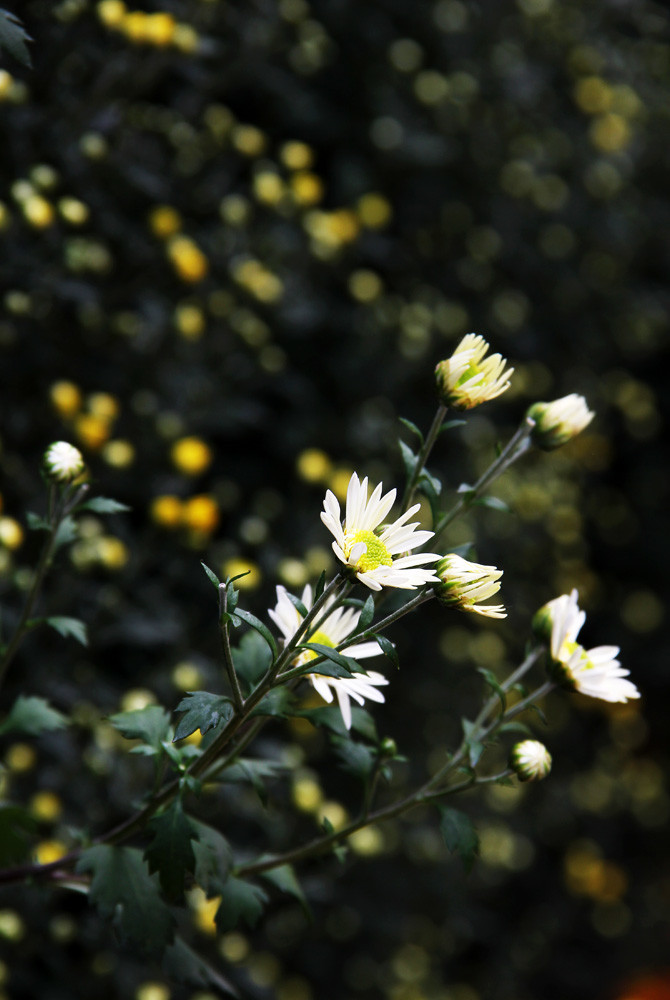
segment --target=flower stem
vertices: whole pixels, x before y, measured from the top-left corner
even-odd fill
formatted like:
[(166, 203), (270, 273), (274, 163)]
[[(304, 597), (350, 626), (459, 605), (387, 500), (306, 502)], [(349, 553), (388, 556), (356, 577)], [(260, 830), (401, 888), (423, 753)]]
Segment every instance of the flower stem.
[(231, 687), (236, 714), (242, 713), (244, 702), (233, 660), (230, 641), (227, 607), (228, 607), (228, 593), (226, 584), (219, 584), (219, 624), (223, 657)]
[(402, 502), (402, 512), (406, 511), (411, 505), (419, 478), (439, 434), (445, 416), (448, 408), (440, 403), (437, 410), (427, 435), (418, 453), (414, 469), (406, 487)]

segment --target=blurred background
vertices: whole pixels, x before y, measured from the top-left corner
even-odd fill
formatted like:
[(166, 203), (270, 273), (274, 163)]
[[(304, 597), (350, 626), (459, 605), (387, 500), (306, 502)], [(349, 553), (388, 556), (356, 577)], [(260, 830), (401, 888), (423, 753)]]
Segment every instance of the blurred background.
[[(495, 489), (513, 513), (482, 509), (453, 525), (449, 545), (475, 541), (478, 561), (502, 567), (506, 622), (484, 622), (431, 606), (396, 627), (401, 666), (374, 718), (412, 762), (398, 769), (399, 788), (435, 765), (459, 738), (459, 715), (476, 712), (483, 685), (477, 667), (504, 675), (522, 656), (530, 618), (540, 604), (575, 586), (588, 613), (584, 645), (616, 644), (642, 693), (642, 702), (612, 707), (577, 696), (554, 695), (532, 727), (554, 754), (554, 772), (542, 786), (499, 788), (460, 800), (481, 831), (481, 858), (469, 876), (442, 844), (435, 816), (421, 811), (355, 838), (347, 860), (306, 865), (301, 873), (315, 918), (278, 899), (256, 931), (214, 936), (211, 907), (194, 897), (194, 945), (251, 997), (285, 1000), (565, 1000), (667, 1000), (670, 994), (666, 593), (668, 478), (666, 441), (670, 106), (670, 19), (663, 5), (643, 0), (437, 0), (409, 5), (398, 0), (146, 0), (127, 7), (119, 0), (5, 0), (33, 38), (31, 70), (3, 54), (0, 75), (2, 130), (0, 233), (2, 387), (0, 557), (3, 620), (14, 619), (40, 540), (26, 531), (25, 509), (43, 510), (39, 458), (50, 441), (64, 438), (82, 448), (97, 492), (131, 505), (131, 514), (83, 518), (80, 538), (57, 564), (43, 607), (89, 623), (90, 649), (41, 633), (26, 642), (4, 695), (3, 711), (20, 691), (46, 697), (76, 720), (70, 731), (2, 745), (3, 794), (29, 802), (39, 828), (38, 859), (55, 858), (82, 826), (97, 834), (127, 814), (128, 800), (144, 788), (104, 716), (157, 699), (172, 710), (187, 689), (221, 690), (214, 604), (198, 560), (243, 579), (245, 607), (264, 617), (279, 581), (295, 591), (333, 565), (319, 511), (326, 486), (342, 496), (353, 468), (389, 486), (400, 482), (399, 414), (426, 428), (434, 413), (433, 368), (469, 330), (483, 334), (516, 368), (511, 389), (440, 440), (431, 463), (449, 498), (486, 467), (532, 403), (579, 391), (598, 414), (586, 432), (558, 453), (528, 455)], [(181, 999), (207, 996), (114, 946), (108, 931), (75, 893), (9, 888), (0, 893), (1, 997)], [(243, 850), (260, 851), (288, 799), (298, 807), (291, 836), (307, 840), (324, 814), (335, 820), (356, 807), (355, 783), (335, 770), (324, 736), (307, 726), (268, 726), (260, 749), (288, 767), (267, 813), (252, 794), (210, 801), (209, 814)]]

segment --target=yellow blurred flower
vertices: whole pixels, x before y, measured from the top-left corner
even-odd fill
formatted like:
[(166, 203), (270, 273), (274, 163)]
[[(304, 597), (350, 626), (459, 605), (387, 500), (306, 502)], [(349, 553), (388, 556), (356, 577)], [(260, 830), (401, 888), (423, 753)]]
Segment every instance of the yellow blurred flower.
[(27, 222), (35, 228), (39, 229), (46, 228), (53, 224), (55, 217), (55, 212), (53, 207), (49, 201), (40, 195), (34, 194), (26, 198), (21, 204), (21, 208), (25, 217)]
[(215, 501), (211, 496), (202, 494), (194, 496), (185, 501), (182, 508), (182, 521), (190, 528), (196, 531), (209, 533), (215, 530), (219, 522), (219, 510)]
[(45, 790), (35, 794), (30, 803), (30, 810), (33, 816), (37, 819), (44, 822), (52, 822), (60, 817), (62, 810), (62, 803), (59, 797), (55, 793)]
[(153, 234), (160, 238), (165, 239), (175, 235), (180, 229), (182, 225), (182, 219), (178, 211), (169, 205), (158, 205), (149, 213), (149, 226)]
[(77, 436), (82, 443), (92, 450), (98, 450), (108, 439), (110, 435), (110, 429), (108, 421), (93, 414), (84, 413), (79, 415), (74, 422), (74, 429)]
[(175, 308), (174, 319), (175, 326), (179, 333), (187, 340), (199, 340), (205, 329), (206, 322), (204, 312), (199, 306), (188, 303), (182, 303)]
[(235, 581), (235, 586), (241, 590), (249, 590), (254, 589), (261, 583), (262, 575), (260, 569), (255, 563), (240, 557), (234, 557), (227, 560), (222, 567), (222, 572), (224, 576), (232, 578), (242, 574), (246, 574)]
[(97, 13), (100, 20), (106, 27), (113, 28), (118, 28), (121, 24), (127, 12), (126, 4), (121, 0), (100, 0), (97, 6)]
[(190, 54), (197, 51), (199, 44), (199, 36), (197, 32), (191, 25), (183, 23), (177, 23), (174, 30), (173, 42), (176, 48), (185, 53)]
[(316, 448), (307, 448), (298, 455), (296, 462), (297, 471), (301, 478), (308, 482), (315, 483), (326, 482), (332, 471), (332, 462), (326, 453)]
[(181, 523), (183, 506), (180, 498), (174, 495), (163, 495), (154, 498), (150, 506), (150, 515), (153, 521), (163, 527), (170, 528), (175, 528)]
[(37, 845), (35, 851), (35, 858), (39, 864), (49, 864), (58, 860), (67, 854), (67, 848), (65, 844), (57, 840), (46, 840)]
[(91, 393), (87, 400), (87, 405), (91, 414), (104, 420), (113, 420), (118, 416), (120, 407), (117, 399), (111, 394), (104, 392)]
[(127, 547), (122, 540), (114, 536), (104, 536), (97, 540), (96, 545), (97, 555), (100, 563), (109, 569), (120, 569), (124, 567), (128, 561), (129, 557), (129, 552)]
[(147, 15), (144, 27), (144, 34), (146, 41), (159, 47), (167, 46), (173, 41), (176, 27), (176, 22), (172, 14), (165, 12), (158, 12)]
[(324, 186), (323, 182), (319, 176), (309, 171), (300, 171), (292, 176), (290, 180), (290, 185), (292, 193), (295, 199), (299, 204), (307, 206), (318, 204), (322, 199), (324, 195)]
[(26, 743), (18, 742), (10, 746), (5, 755), (5, 763), (8, 769), (16, 773), (23, 773), (32, 769), (36, 762), (37, 756), (33, 747)]
[(135, 450), (133, 445), (129, 441), (118, 439), (109, 442), (102, 448), (102, 457), (108, 464), (116, 468), (125, 468), (131, 465), (135, 459)]
[(0, 516), (0, 544), (10, 550), (14, 550), (20, 547), (24, 539), (24, 532), (22, 526), (14, 519), (7, 516)]
[(211, 449), (206, 443), (196, 436), (183, 437), (175, 442), (171, 450), (171, 458), (173, 463), (179, 471), (187, 475), (196, 476), (205, 471), (211, 464), (213, 460), (213, 453)]
[(168, 245), (168, 256), (178, 276), (187, 283), (197, 283), (205, 278), (209, 270), (209, 263), (207, 257), (192, 239), (186, 236), (180, 235), (171, 239)]
[(57, 206), (59, 212), (63, 219), (72, 225), (82, 225), (87, 222), (90, 215), (90, 211), (87, 205), (78, 199), (71, 197), (63, 197), (58, 202)]
[(358, 200), (357, 209), (359, 218), (361, 222), (365, 227), (374, 229), (383, 227), (389, 222), (392, 216), (392, 208), (389, 202), (383, 195), (373, 192), (362, 195)]
[(280, 151), (280, 158), (284, 165), (291, 170), (303, 170), (309, 168), (313, 162), (313, 151), (306, 143), (298, 141), (288, 141), (282, 147)]

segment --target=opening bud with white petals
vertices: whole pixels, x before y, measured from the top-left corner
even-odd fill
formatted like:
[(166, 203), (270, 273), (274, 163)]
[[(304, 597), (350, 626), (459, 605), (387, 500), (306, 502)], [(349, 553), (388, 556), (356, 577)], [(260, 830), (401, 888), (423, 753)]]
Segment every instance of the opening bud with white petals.
[(503, 571), (491, 566), (470, 562), (457, 554), (451, 553), (442, 558), (434, 567), (439, 577), (439, 583), (434, 588), (437, 596), (443, 604), (456, 606), (462, 610), (479, 614), (493, 618), (505, 618), (507, 614), (503, 605), (484, 605), (478, 602), (485, 600), (498, 592)]
[(67, 442), (63, 441), (58, 441), (51, 444), (44, 453), (42, 463), (45, 475), (53, 482), (64, 484), (71, 482), (84, 472), (85, 465), (83, 457), (79, 450)]
[(589, 410), (583, 395), (571, 394), (550, 402), (538, 402), (531, 406), (527, 412), (527, 417), (535, 422), (531, 435), (532, 442), (540, 448), (548, 451), (560, 447), (577, 435), (588, 425), (594, 416), (594, 412)]
[(457, 410), (467, 410), (496, 397), (508, 388), (513, 369), (505, 369), (507, 362), (500, 354), (486, 355), (489, 349), (489, 344), (482, 336), (470, 333), (461, 340), (452, 356), (438, 363), (435, 370), (436, 382), (439, 396), (443, 405)]
[(516, 744), (512, 749), (509, 762), (512, 769), (517, 775), (521, 781), (541, 780), (547, 776), (551, 770), (552, 758), (544, 744), (532, 739), (527, 739)]

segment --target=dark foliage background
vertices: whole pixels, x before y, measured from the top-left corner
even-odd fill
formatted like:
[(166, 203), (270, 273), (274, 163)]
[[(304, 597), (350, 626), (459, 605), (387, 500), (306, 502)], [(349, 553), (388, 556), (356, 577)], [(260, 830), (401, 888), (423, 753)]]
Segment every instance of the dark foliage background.
[[(302, 874), (316, 919), (279, 900), (256, 932), (215, 938), (201, 929), (193, 942), (253, 997), (424, 1000), (668, 997), (669, 910), (666, 577), (668, 480), (664, 419), (667, 407), (668, 117), (670, 22), (664, 6), (642, 0), (495, 0), (406, 3), (368, 0), (143, 3), (150, 22), (111, 0), (28, 0), (12, 7), (34, 40), (32, 70), (6, 59), (0, 74), (2, 128), (2, 523), (3, 619), (12, 624), (38, 541), (17, 527), (44, 502), (38, 460), (48, 442), (63, 437), (83, 448), (98, 491), (132, 505), (131, 515), (86, 519), (83, 538), (59, 564), (45, 599), (50, 611), (84, 617), (93, 636), (90, 650), (42, 634), (27, 641), (4, 698), (26, 690), (74, 713), (77, 726), (34, 745), (4, 746), (3, 790), (34, 802), (45, 851), (83, 826), (97, 833), (126, 815), (137, 758), (118, 766), (104, 715), (154, 695), (171, 709), (194, 682), (220, 690), (214, 610), (199, 558), (219, 569), (250, 568), (247, 608), (264, 615), (277, 579), (296, 589), (328, 564), (328, 543), (318, 517), (325, 484), (339, 489), (354, 467), (389, 485), (400, 475), (397, 414), (426, 426), (433, 413), (432, 368), (470, 329), (483, 334), (517, 368), (512, 390), (440, 442), (433, 464), (450, 491), (485, 467), (532, 401), (581, 391), (598, 414), (587, 433), (557, 454), (531, 456), (499, 486), (514, 515), (481, 509), (452, 532), (453, 545), (476, 537), (478, 558), (504, 568), (505, 624), (479, 623), (431, 607), (395, 632), (403, 665), (375, 719), (419, 768), (458, 739), (459, 711), (472, 712), (481, 689), (477, 666), (500, 671), (517, 663), (535, 607), (575, 585), (588, 612), (586, 643), (617, 643), (644, 696), (641, 705), (611, 707), (555, 696), (536, 731), (554, 753), (554, 773), (541, 787), (494, 791), (464, 805), (479, 820), (483, 857), (468, 878), (442, 845), (433, 816), (417, 813), (360, 843), (347, 861), (308, 866)], [(120, 950), (77, 894), (10, 888), (0, 898), (3, 990), (11, 998), (203, 997)], [(250, 853), (270, 837), (309, 837), (315, 822), (306, 812), (287, 830), (254, 799), (215, 799), (205, 808)], [(356, 789), (334, 768), (322, 737), (296, 730), (304, 755), (292, 761), (296, 787), (319, 768), (325, 798), (353, 809)], [(265, 739), (263, 751), (279, 757), (285, 734), (278, 725)]]

